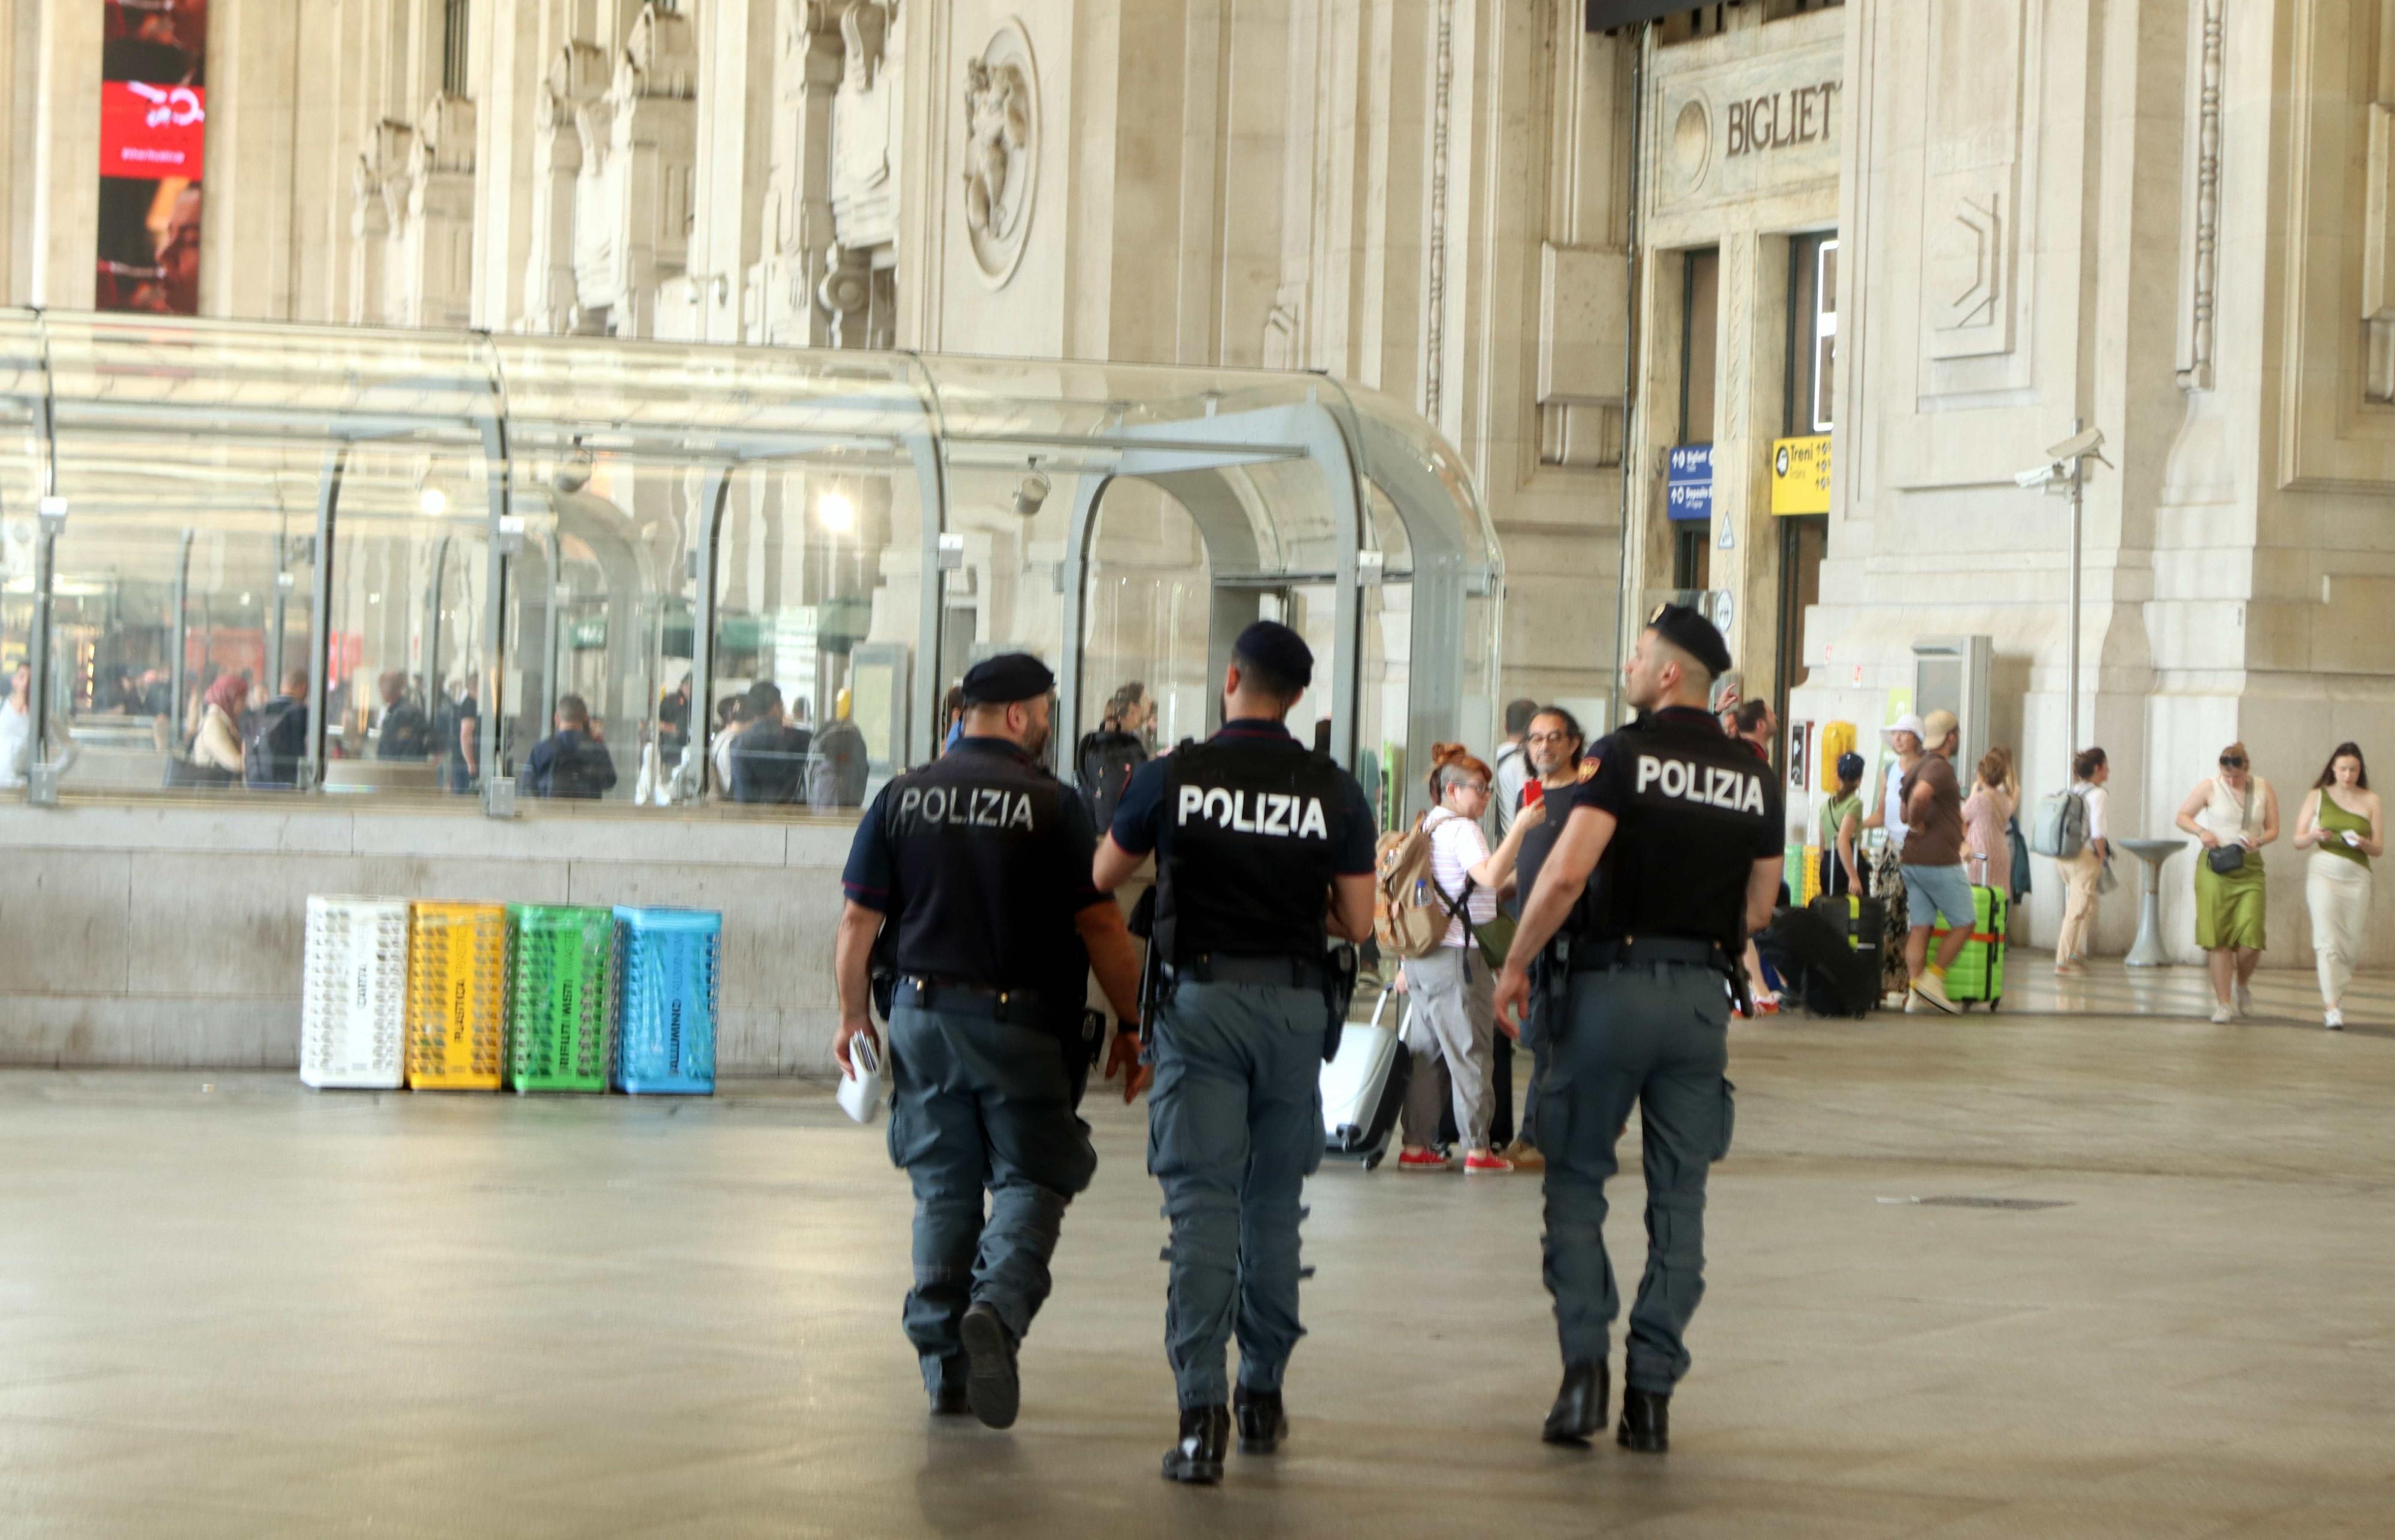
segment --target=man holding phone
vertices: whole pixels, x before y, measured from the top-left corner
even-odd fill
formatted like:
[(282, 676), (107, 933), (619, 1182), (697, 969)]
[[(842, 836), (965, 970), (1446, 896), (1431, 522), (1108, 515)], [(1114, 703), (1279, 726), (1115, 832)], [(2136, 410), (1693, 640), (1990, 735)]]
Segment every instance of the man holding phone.
[[(1529, 723), (1524, 740), (1534, 775), (1523, 789), (1522, 808), (1542, 804), (1549, 792), (1566, 793), (1578, 784), (1584, 744), (1583, 731), (1573, 713), (1557, 704), (1541, 708)], [(1541, 970), (1520, 1041), (1532, 1054), (1532, 1069), (1525, 1094), (1520, 1136), (1502, 1151), (1517, 1170), (1542, 1171), (1546, 1162), (1537, 1148), (1537, 1108), (1547, 1068), (1547, 1042), (1542, 1029), (1549, 1002), (1542, 960), (1533, 960), (1530, 966)], [(1516, 859), (1516, 904), (1526, 903), (1565, 820), (1551, 816), (1530, 830), (1524, 837)]]

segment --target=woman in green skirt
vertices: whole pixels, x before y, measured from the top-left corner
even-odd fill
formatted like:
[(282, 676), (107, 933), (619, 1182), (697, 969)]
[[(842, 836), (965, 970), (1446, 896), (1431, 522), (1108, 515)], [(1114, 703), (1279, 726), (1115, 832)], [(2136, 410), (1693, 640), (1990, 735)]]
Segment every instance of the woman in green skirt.
[(2251, 1013), (2250, 979), (2265, 944), (2265, 875), (2259, 851), (2279, 838), (2279, 808), (2269, 782), (2251, 773), (2249, 755), (2242, 742), (2230, 745), (2219, 754), (2217, 774), (2198, 783), (2177, 813), (2177, 827), (2197, 838), (2203, 848), (2195, 869), (2196, 940), (2206, 952), (2216, 1002), (2211, 1020), (2219, 1025)]

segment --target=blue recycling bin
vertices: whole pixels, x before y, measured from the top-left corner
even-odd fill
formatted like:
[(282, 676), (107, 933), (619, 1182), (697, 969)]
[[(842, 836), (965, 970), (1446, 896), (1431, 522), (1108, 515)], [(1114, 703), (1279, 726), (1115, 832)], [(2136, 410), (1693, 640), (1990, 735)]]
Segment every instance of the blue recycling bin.
[(615, 1073), (616, 1088), (628, 1094), (710, 1095), (714, 1087), (721, 919), (717, 911), (615, 907), (620, 1003)]

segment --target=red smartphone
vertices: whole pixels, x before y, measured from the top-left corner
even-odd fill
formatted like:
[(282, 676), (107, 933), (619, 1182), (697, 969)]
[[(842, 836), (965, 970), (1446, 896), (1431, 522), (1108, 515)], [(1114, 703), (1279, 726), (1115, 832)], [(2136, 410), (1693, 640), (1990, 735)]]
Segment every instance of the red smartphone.
[(1540, 803), (1543, 799), (1543, 781), (1534, 777), (1526, 782), (1522, 798), (1522, 804), (1524, 808)]

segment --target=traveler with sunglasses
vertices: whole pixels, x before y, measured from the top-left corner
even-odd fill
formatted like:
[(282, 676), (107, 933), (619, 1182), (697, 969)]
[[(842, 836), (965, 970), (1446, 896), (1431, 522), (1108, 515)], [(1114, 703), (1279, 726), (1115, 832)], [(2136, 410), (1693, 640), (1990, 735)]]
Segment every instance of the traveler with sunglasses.
[(2242, 741), (2221, 750), (2217, 774), (2198, 783), (2177, 813), (2176, 826), (2199, 839), (2204, 850), (2195, 868), (2196, 940), (2206, 954), (2216, 1002), (2211, 1020), (2220, 1025), (2251, 1012), (2250, 979), (2265, 944), (2265, 877), (2259, 852), (2280, 835), (2279, 810), (2274, 792), (2266, 780), (2250, 773), (2250, 759)]

